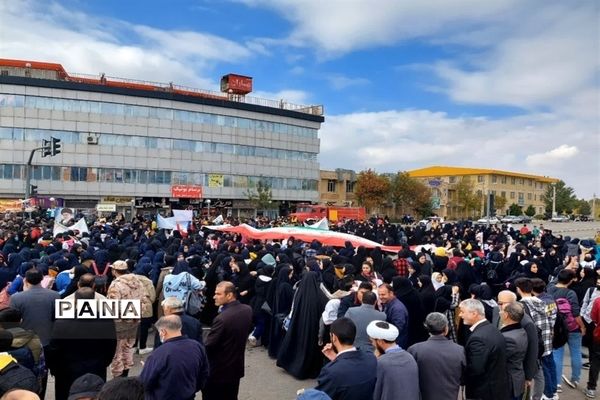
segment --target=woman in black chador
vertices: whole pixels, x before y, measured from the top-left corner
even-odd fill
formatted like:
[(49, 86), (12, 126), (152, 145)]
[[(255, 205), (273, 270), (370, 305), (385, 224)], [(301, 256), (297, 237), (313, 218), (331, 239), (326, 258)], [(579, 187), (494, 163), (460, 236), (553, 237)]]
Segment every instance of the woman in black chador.
[(313, 272), (306, 272), (300, 282), (294, 298), (292, 315), (289, 328), (282, 343), (277, 360), (277, 365), (298, 379), (317, 378), (323, 364), (323, 358), (318, 342), (319, 319), (327, 302), (327, 298), (321, 289), (317, 274)]

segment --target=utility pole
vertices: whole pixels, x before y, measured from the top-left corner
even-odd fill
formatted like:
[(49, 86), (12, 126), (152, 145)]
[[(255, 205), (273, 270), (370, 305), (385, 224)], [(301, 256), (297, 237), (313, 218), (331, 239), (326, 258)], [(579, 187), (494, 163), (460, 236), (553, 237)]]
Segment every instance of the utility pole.
[(552, 209), (552, 217), (556, 217), (556, 183), (552, 183), (553, 190)]
[(595, 222), (596, 216), (596, 195), (594, 192), (593, 196), (592, 205), (592, 220), (594, 220)]

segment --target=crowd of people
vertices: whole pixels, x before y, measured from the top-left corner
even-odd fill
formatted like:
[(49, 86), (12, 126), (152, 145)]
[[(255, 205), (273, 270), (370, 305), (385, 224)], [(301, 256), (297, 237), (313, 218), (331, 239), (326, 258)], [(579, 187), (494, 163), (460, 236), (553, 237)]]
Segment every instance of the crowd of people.
[[(244, 368), (245, 346), (263, 346), (277, 365), (298, 379), (317, 378), (318, 386), (298, 391), (298, 399), (394, 399), (455, 400), (463, 389), (467, 399), (558, 399), (563, 384), (584, 390), (586, 396), (594, 399), (600, 364), (600, 250), (600, 237), (581, 240), (554, 234), (542, 226), (473, 226), (469, 222), (437, 223), (428, 226), (392, 224), (385, 218), (335, 223), (329, 228), (369, 239), (386, 246), (399, 246), (394, 255), (375, 248), (354, 247), (350, 242), (339, 248), (294, 239), (257, 241), (237, 234), (206, 229), (207, 221), (194, 221), (187, 232), (159, 230), (154, 221), (138, 217), (129, 222), (123, 218), (91, 220), (88, 232), (68, 231), (53, 235), (53, 221), (40, 216), (28, 219), (8, 215), (0, 220), (0, 397), (25, 399), (44, 398), (49, 374), (54, 377), (56, 399), (192, 399), (202, 390), (203, 399), (237, 399)], [(90, 299), (140, 300), (140, 319), (55, 319), (56, 299)], [(140, 376), (129, 377), (136, 352), (146, 356)], [(563, 374), (564, 347), (570, 349), (571, 375)], [(247, 220), (257, 227), (281, 225), (286, 221)], [(580, 384), (582, 367), (590, 368), (587, 385)], [(582, 345), (586, 347), (589, 360), (584, 366)]]

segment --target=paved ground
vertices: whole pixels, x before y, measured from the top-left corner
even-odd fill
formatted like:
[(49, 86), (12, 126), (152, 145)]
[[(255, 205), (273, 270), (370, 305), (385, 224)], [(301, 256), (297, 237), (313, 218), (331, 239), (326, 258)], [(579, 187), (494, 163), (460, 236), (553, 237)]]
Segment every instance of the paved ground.
[[(295, 394), (298, 389), (313, 387), (317, 384), (315, 380), (297, 380), (275, 365), (275, 361), (269, 358), (263, 347), (246, 349), (246, 376), (241, 382), (239, 400), (292, 400), (296, 398)], [(563, 383), (564, 392), (560, 396), (560, 400), (579, 400), (585, 398), (581, 390), (575, 390), (570, 388)], [(140, 361), (148, 357), (135, 355), (135, 365), (132, 375), (139, 375), (142, 368)], [(54, 386), (52, 377), (50, 377), (46, 399), (54, 400)], [(570, 374), (570, 365), (567, 351), (565, 355), (565, 374)], [(580, 387), (586, 384), (588, 375), (588, 370), (583, 370)], [(196, 396), (197, 400), (202, 399), (201, 393)]]
[(593, 238), (596, 232), (600, 230), (600, 221), (592, 222), (564, 222), (560, 223), (545, 221), (534, 221), (527, 225), (532, 229), (534, 225), (538, 226), (543, 225), (547, 229), (551, 229), (553, 233), (560, 233), (564, 236), (576, 237), (580, 239)]

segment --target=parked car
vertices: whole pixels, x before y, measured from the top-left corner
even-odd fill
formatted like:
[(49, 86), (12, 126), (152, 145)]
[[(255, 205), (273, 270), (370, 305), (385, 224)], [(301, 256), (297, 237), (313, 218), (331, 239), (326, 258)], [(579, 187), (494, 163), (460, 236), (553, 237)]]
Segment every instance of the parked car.
[(553, 222), (566, 222), (570, 221), (570, 218), (568, 216), (562, 215), (557, 215), (559, 216), (552, 217), (551, 220)]
[(479, 225), (489, 225), (487, 224), (494, 225), (500, 223), (500, 219), (499, 221), (498, 218), (494, 217), (490, 217), (490, 218), (485, 217), (480, 219), (475, 222)]
[(504, 223), (518, 224), (523, 222), (523, 220), (521, 216), (513, 216), (509, 215), (501, 219), (501, 222)]
[(530, 223), (532, 222), (532, 218), (528, 216), (524, 215), (525, 216), (521, 216), (522, 221), (520, 222), (525, 223)]

